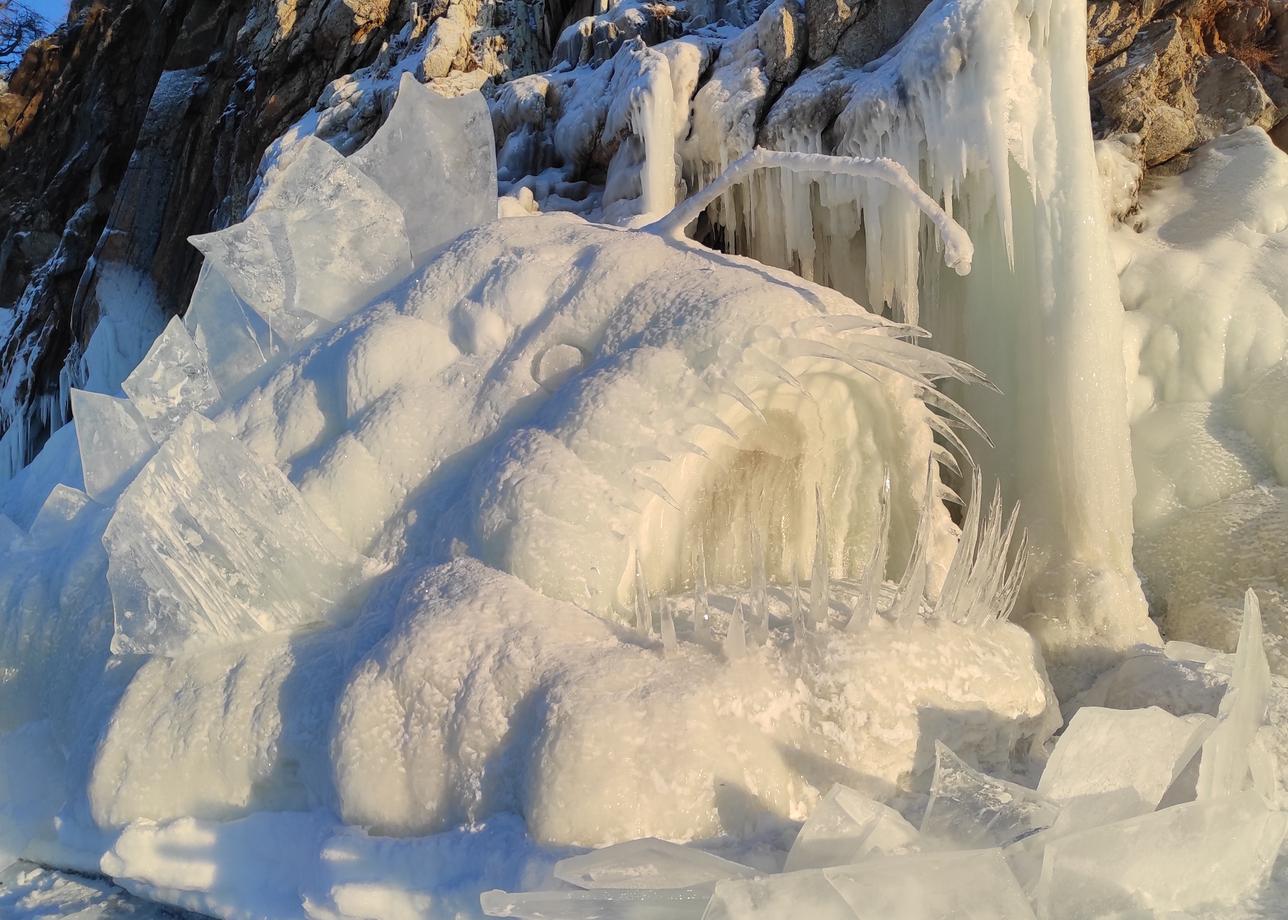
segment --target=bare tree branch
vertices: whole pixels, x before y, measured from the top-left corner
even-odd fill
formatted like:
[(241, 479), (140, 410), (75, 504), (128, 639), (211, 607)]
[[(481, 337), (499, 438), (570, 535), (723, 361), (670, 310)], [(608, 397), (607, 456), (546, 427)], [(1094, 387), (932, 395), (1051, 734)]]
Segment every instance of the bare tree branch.
[(20, 60), (22, 54), (33, 41), (47, 33), (49, 25), (41, 15), (20, 0), (0, 0), (0, 75), (7, 75)]

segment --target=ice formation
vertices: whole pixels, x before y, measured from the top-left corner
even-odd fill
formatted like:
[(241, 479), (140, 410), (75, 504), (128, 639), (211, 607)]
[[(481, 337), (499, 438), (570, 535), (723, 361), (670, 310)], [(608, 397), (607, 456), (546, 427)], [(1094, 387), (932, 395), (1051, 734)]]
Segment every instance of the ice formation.
[[(559, 44), (567, 69), (506, 84), (488, 116), (479, 97), (444, 100), (405, 77), (390, 119), (367, 146), (347, 156), (313, 136), (276, 146), (245, 221), (195, 241), (207, 259), (186, 317), (167, 326), (116, 394), (73, 391), (76, 419), (0, 497), (0, 856), (105, 874), (139, 896), (221, 917), (328, 918), (478, 916), (725, 920), (772, 918), (1078, 917), (1133, 910), (1191, 911), (1245, 897), (1267, 874), (1286, 832), (1276, 761), (1288, 745), (1272, 723), (1288, 696), (1271, 678), (1256, 599), (1249, 593), (1234, 658), (1183, 644), (1122, 649), (1155, 638), (1134, 576), (1123, 341), (1087, 124), (1081, 10), (1068, 1), (1024, 9), (1004, 0), (936, 0), (892, 52), (858, 71), (827, 62), (799, 79), (765, 112), (775, 75), (765, 36), (792, 11), (780, 0), (740, 32), (719, 26), (652, 47), (632, 38), (598, 67), (580, 66), (596, 25), (575, 24)], [(1273, 442), (1277, 377), (1248, 379), (1245, 425)], [(1262, 134), (1222, 142), (1273, 173)], [(716, 253), (684, 237), (716, 226), (743, 256)], [(1185, 566), (1163, 552), (1158, 586), (1170, 599)], [(577, 188), (570, 165), (602, 165), (603, 189)], [(643, 30), (642, 8), (626, 3), (606, 15)], [(837, 108), (826, 157), (817, 100)], [(1172, 510), (1160, 485), (1137, 514)], [(1065, 688), (1065, 730), (1044, 651)], [(606, 220), (532, 211), (539, 200)], [(1151, 429), (1134, 413), (1136, 452)]]

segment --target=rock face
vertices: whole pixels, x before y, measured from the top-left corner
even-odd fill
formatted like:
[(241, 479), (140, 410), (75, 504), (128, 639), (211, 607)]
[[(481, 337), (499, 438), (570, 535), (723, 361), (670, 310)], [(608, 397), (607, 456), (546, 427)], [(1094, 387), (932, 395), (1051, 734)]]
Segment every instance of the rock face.
[[(75, 0), (67, 24), (31, 47), (0, 97), (0, 306), (13, 307), (13, 323), (0, 341), (0, 478), (25, 462), (66, 418), (68, 385), (112, 386), (192, 292), (201, 258), (186, 238), (224, 226), (242, 217), (265, 148), (324, 95), (329, 129), (360, 140), (374, 132), (387, 110), (393, 94), (356, 94), (336, 78), (364, 67), (411, 69), (423, 80), (505, 78), (547, 66), (553, 37), (568, 12), (567, 4), (530, 4), (515, 0), (439, 0), (419, 5), (409, 0), (199, 0)], [(101, 319), (115, 314), (117, 321), (89, 347)], [(545, 26), (529, 27), (534, 14)]]

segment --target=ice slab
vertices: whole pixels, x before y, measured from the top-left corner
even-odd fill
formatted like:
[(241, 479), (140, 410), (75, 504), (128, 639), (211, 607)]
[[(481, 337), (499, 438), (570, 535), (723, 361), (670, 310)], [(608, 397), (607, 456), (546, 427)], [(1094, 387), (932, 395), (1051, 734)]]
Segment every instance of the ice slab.
[(1196, 754), (1211, 724), (1185, 720), (1156, 707), (1130, 710), (1084, 707), (1073, 716), (1051, 755), (1037, 788), (1038, 793), (1059, 804), (1127, 790), (1135, 801), (1131, 815), (1152, 812), (1172, 784)]
[(179, 318), (175, 316), (169, 323), (136, 368), (123, 382), (122, 387), (139, 413), (144, 419), (154, 440), (160, 444), (170, 435), (190, 412), (206, 413), (219, 402), (220, 395), (205, 356), (190, 336)]
[(859, 865), (825, 870), (827, 878), (850, 906), (856, 920), (957, 920), (964, 917), (989, 918), (993, 920), (1033, 920), (1034, 914), (1027, 898), (998, 849), (966, 852), (929, 854), (875, 859)]
[(694, 887), (727, 879), (749, 877), (756, 873), (751, 868), (696, 849), (654, 838), (644, 838), (606, 847), (583, 855), (565, 859), (556, 864), (554, 874), (557, 879), (584, 889), (676, 889)]
[(156, 446), (142, 417), (129, 401), (73, 388), (70, 394), (71, 407), (75, 422), (86, 492), (97, 500), (109, 502), (131, 481), (154, 451)]
[(445, 97), (404, 72), (393, 110), (371, 141), (348, 160), (373, 179), (387, 195), (401, 206), (413, 260), (418, 264), (428, 252), (472, 228), (497, 219), (498, 209), (495, 145), (490, 113), (482, 95), (476, 92), (453, 98)]
[(711, 895), (708, 887), (697, 889), (603, 889), (592, 891), (567, 891), (512, 893), (496, 890), (484, 892), (479, 899), (486, 916), (518, 918), (522, 920), (701, 920)]
[(806, 869), (852, 864), (873, 856), (899, 853), (917, 847), (918, 831), (893, 809), (838, 783), (816, 806), (798, 835), (787, 857), (784, 870), (788, 872)]
[(1264, 723), (1271, 684), (1270, 669), (1264, 646), (1260, 606), (1256, 595), (1250, 588), (1245, 595), (1244, 614), (1232, 674), (1218, 711), (1218, 724), (1203, 744), (1196, 793), (1198, 799), (1213, 799), (1236, 794), (1254, 783), (1263, 795), (1272, 796), (1275, 785), (1273, 774), (1274, 765), (1252, 747), (1258, 731)]
[(32, 544), (38, 546), (56, 546), (64, 543), (70, 528), (79, 517), (93, 502), (85, 492), (59, 483), (53, 488), (38, 512), (29, 532), (29, 539)]
[(789, 917), (807, 917), (811, 920), (853, 920), (855, 914), (849, 903), (831, 883), (822, 870), (807, 870), (744, 880), (732, 880), (718, 883), (702, 920), (782, 920)]
[(1087, 920), (1134, 911), (1150, 911), (1149, 916), (1233, 902), (1260, 882), (1271, 868), (1288, 827), (1288, 815), (1268, 809), (1254, 792), (1184, 804), (1056, 839), (1046, 845), (1041, 876), (1035, 896), (1039, 914), (1049, 920)]
[(265, 188), (248, 219), (227, 229), (189, 239), (228, 281), (238, 296), (287, 335), (303, 337), (297, 326), (307, 326), (312, 316), (337, 323), (412, 270), (403, 217), (398, 205), (373, 180), (320, 139), (304, 138), (287, 164), (267, 178)]
[(196, 414), (189, 416), (121, 497), (103, 538), (109, 557), (108, 578), (117, 619), (112, 651), (172, 655), (187, 650), (326, 620), (358, 579), (361, 559), (315, 515), (281, 471), (256, 459), (239, 442)]
[(936, 765), (929, 803), (921, 825), (921, 835), (939, 845), (963, 849), (1003, 846), (1050, 826), (1059, 815), (1059, 807), (1034, 791), (1018, 785), (987, 776), (971, 768), (943, 744), (936, 741)]

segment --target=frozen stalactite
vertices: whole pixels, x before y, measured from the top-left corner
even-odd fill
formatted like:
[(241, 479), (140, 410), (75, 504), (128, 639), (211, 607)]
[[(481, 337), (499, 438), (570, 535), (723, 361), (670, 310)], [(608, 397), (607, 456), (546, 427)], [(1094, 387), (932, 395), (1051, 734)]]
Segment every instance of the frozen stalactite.
[(660, 603), (660, 636), (665, 653), (671, 654), (677, 649), (677, 637), (672, 605), (670, 599), (662, 599)]
[(904, 574), (896, 590), (895, 599), (890, 611), (890, 617), (898, 625), (909, 625), (919, 616), (927, 585), (927, 550), (934, 524), (933, 509), (939, 500), (937, 493), (937, 464), (930, 463), (921, 514), (919, 520), (912, 552), (906, 565)]
[(635, 566), (634, 570), (635, 588), (634, 609), (636, 629), (645, 636), (652, 634), (652, 604), (644, 574), (641, 560), (638, 551), (635, 555)]

